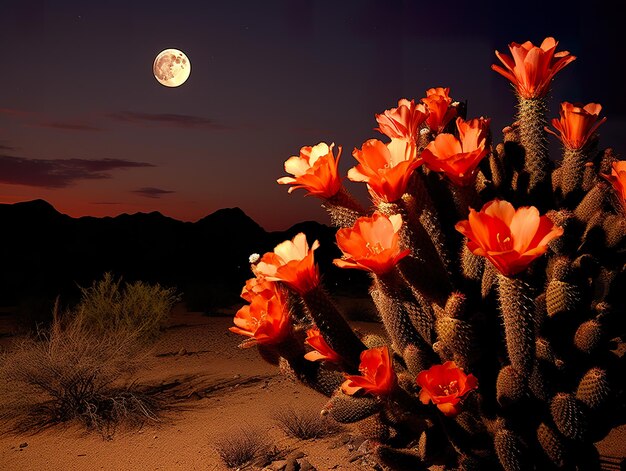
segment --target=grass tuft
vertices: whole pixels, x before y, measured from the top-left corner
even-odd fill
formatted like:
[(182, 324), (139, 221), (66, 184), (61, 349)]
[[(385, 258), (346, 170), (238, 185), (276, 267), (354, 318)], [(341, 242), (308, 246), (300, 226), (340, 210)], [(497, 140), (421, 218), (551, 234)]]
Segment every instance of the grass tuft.
[(215, 443), (215, 448), (224, 464), (229, 468), (243, 468), (255, 464), (262, 466), (268, 464), (279, 455), (278, 451), (269, 441), (266, 434), (260, 430), (254, 429), (238, 429), (223, 437)]
[(321, 416), (319, 412), (312, 410), (296, 410), (292, 408), (278, 410), (274, 415), (274, 418), (280, 427), (286, 435), (303, 440), (316, 439), (336, 434), (342, 431), (343, 427), (327, 416)]

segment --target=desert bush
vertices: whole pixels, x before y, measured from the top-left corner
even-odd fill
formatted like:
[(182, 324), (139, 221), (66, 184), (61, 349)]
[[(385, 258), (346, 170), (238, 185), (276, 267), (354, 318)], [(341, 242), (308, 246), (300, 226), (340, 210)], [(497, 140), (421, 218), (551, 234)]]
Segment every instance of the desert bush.
[(293, 408), (279, 409), (274, 415), (274, 418), (283, 432), (290, 437), (306, 440), (320, 438), (336, 434), (343, 430), (342, 426), (327, 416), (323, 416), (316, 410), (304, 409), (306, 410), (297, 410)]
[(239, 468), (258, 463), (265, 464), (271, 461), (278, 453), (277, 449), (270, 444), (266, 434), (259, 430), (255, 429), (246, 428), (233, 431), (218, 440), (215, 444), (215, 448), (224, 464), (230, 468)]
[(40, 427), (76, 419), (90, 429), (95, 429), (109, 437), (117, 424), (124, 421), (135, 422), (156, 418), (157, 404), (153, 400), (137, 391), (133, 386), (120, 386), (122, 380), (127, 379), (145, 357), (146, 349), (138, 337), (139, 331), (124, 325), (118, 325), (105, 331), (94, 329), (85, 323), (83, 318), (69, 311), (62, 316), (55, 307), (50, 330), (40, 331), (19, 343), (9, 352), (4, 353), (0, 369), (2, 406), (0, 416), (19, 429)]
[(92, 286), (87, 288), (81, 287), (82, 297), (76, 308), (77, 315), (81, 318), (81, 322), (90, 328), (105, 332), (111, 329), (135, 330), (138, 338), (149, 340), (153, 339), (158, 335), (174, 304), (180, 300), (180, 296), (176, 294), (175, 288), (165, 288), (157, 284), (151, 285), (141, 281), (136, 281), (132, 283), (122, 283), (122, 278), (115, 280), (112, 274), (107, 272), (101, 280), (93, 282)]

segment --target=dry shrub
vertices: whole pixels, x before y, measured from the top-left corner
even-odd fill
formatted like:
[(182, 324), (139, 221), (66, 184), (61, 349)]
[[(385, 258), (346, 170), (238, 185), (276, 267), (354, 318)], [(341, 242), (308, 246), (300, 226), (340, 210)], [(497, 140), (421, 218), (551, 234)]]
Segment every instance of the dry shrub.
[(155, 418), (156, 403), (148, 397), (139, 393), (132, 387), (120, 387), (121, 381), (128, 378), (145, 357), (146, 347), (139, 337), (141, 331), (122, 324), (102, 330), (94, 329), (82, 316), (69, 312), (61, 316), (55, 306), (52, 325), (49, 330), (27, 338), (3, 355), (0, 369), (2, 406), (1, 414), (19, 429), (41, 426), (77, 419), (89, 429), (95, 429), (109, 436), (117, 423), (127, 420), (133, 422)]
[(296, 410), (292, 408), (286, 408), (278, 411), (274, 414), (274, 418), (285, 434), (292, 437), (304, 440), (320, 438), (336, 434), (343, 430), (342, 426), (327, 416), (322, 416), (318, 411), (312, 410)]
[(264, 432), (258, 429), (250, 428), (243, 428), (231, 432), (227, 435), (219, 439), (215, 444), (215, 448), (225, 465), (229, 468), (241, 468), (255, 464), (262, 466), (269, 463), (279, 455), (279, 451), (272, 445)]
[(135, 330), (138, 338), (148, 341), (155, 339), (159, 334), (174, 304), (180, 300), (174, 288), (164, 288), (158, 284), (152, 285), (139, 281), (131, 283), (122, 283), (122, 279), (115, 280), (112, 274), (107, 272), (102, 279), (93, 283), (91, 287), (85, 288), (81, 287), (82, 298), (76, 309), (77, 315), (82, 318), (82, 322), (91, 328), (104, 332), (112, 329)]

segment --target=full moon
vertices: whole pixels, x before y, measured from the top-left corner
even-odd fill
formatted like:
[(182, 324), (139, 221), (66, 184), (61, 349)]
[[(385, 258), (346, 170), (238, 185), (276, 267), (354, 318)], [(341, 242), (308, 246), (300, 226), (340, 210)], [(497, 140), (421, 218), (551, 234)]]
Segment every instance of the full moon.
[(167, 87), (177, 87), (181, 85), (187, 80), (190, 75), (191, 69), (191, 64), (189, 58), (181, 51), (177, 49), (165, 49), (156, 56), (153, 65), (153, 73), (157, 81), (161, 84)]

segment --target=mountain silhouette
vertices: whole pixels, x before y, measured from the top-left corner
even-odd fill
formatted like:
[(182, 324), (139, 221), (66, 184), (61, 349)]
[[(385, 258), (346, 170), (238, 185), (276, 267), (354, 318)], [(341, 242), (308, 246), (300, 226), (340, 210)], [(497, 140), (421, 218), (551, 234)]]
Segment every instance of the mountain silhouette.
[(319, 239), (320, 247), (316, 252), (316, 260), (328, 286), (346, 285), (347, 275), (332, 265), (332, 259), (340, 255), (334, 240), (335, 229), (313, 221), (298, 223), (285, 231), (267, 232), (239, 208), (221, 209), (195, 222), (184, 222), (165, 216), (158, 212), (129, 214), (98, 218), (90, 216), (75, 218), (62, 214), (46, 201), (36, 200), (12, 204), (0, 204), (0, 306), (15, 306), (34, 299), (53, 299), (59, 295), (67, 304), (77, 300), (80, 292), (78, 286), (89, 286), (107, 271), (128, 281), (140, 280), (176, 287), (194, 307), (201, 309), (236, 302), (243, 283), (252, 276), (248, 260), (252, 253), (262, 254), (273, 249), (275, 245), (294, 236), (303, 231), (310, 243)]

